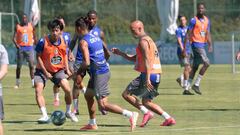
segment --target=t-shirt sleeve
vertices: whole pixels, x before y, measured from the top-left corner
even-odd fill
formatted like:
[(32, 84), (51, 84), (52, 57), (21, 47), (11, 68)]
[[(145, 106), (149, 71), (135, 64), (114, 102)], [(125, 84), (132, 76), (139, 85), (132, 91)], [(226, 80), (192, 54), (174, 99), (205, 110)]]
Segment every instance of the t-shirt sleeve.
[(42, 37), (38, 42), (36, 46), (35, 50), (37, 53), (41, 53), (43, 51), (44, 45), (44, 39)]
[(0, 57), (0, 65), (7, 64), (9, 64), (8, 54), (7, 51), (3, 45), (0, 46), (1, 49), (0, 54), (1, 52)]
[(194, 27), (196, 23), (196, 19), (194, 18), (193, 17), (190, 21), (190, 23), (188, 29), (188, 30), (192, 30)]
[(179, 29), (177, 29), (175, 33), (176, 33), (176, 36), (177, 38), (181, 38), (181, 30)]
[(211, 22), (209, 18), (208, 20), (208, 25), (207, 29), (210, 33)]

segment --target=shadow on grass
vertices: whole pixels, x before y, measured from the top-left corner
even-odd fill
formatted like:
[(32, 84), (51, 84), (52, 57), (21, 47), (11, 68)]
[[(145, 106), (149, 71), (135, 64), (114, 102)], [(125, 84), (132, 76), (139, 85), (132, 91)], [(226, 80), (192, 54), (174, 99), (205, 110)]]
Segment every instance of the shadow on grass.
[(13, 124), (17, 124), (28, 123), (36, 123), (36, 121), (28, 121), (24, 120), (26, 121), (21, 120), (17, 120), (7, 121), (8, 120), (5, 121), (4, 119), (3, 123)]
[(185, 110), (192, 111), (240, 111), (240, 109), (187, 109)]
[(7, 105), (12, 106), (36, 106), (38, 104), (29, 104), (27, 103), (23, 104), (25, 103), (17, 104), (10, 103), (8, 104), (3, 104), (5, 105), (9, 106)]

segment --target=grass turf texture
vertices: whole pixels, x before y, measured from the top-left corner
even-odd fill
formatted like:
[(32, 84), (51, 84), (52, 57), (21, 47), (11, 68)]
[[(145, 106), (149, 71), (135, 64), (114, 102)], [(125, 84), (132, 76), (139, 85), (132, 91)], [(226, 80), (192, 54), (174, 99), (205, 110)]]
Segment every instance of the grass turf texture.
[[(134, 132), (129, 132), (129, 124), (128, 119), (120, 115), (110, 113), (106, 116), (100, 115), (100, 112), (97, 112), (97, 121), (99, 128), (97, 131), (79, 131), (79, 128), (88, 123), (88, 114), (86, 106), (86, 103), (82, 94), (80, 94), (79, 100), (80, 114), (78, 123), (73, 123), (69, 120), (66, 121), (64, 125), (58, 127), (51, 124), (37, 124), (36, 120), (41, 116), (40, 112), (36, 104), (34, 90), (31, 86), (31, 83), (27, 67), (23, 67), (22, 71), (21, 84), (20, 88), (16, 90), (13, 87), (15, 83), (15, 67), (10, 66), (8, 74), (2, 82), (3, 84), (5, 119), (3, 122), (5, 135), (64, 135), (95, 134), (120, 134), (143, 135), (147, 133), (152, 134), (171, 135), (210, 135), (214, 134), (219, 135), (236, 135), (240, 133), (240, 74), (232, 75), (230, 65), (212, 65), (209, 69), (201, 82), (201, 88), (203, 95), (183, 96), (182, 94), (182, 90), (176, 82), (176, 78), (180, 75), (181, 70), (178, 65), (164, 65), (161, 83), (159, 88), (160, 94), (154, 101), (156, 103), (160, 105), (171, 115), (176, 119), (177, 123), (175, 126), (169, 127), (160, 127), (159, 125), (164, 121), (162, 117), (155, 115), (154, 119), (151, 120), (145, 128), (137, 127)], [(121, 94), (131, 80), (137, 77), (138, 73), (132, 70), (133, 66), (124, 65), (119, 65), (115, 66), (111, 66), (111, 73), (110, 88), (111, 94), (108, 100), (130, 110), (138, 111), (128, 104), (121, 96)], [(64, 94), (62, 90), (60, 95), (61, 101), (60, 107), (56, 108), (53, 105), (52, 83), (48, 80), (44, 93), (45, 98), (49, 115), (55, 110), (61, 110), (65, 111)], [(142, 117), (141, 113), (137, 124), (140, 124)], [(87, 76), (84, 81), (86, 82), (88, 78)]]

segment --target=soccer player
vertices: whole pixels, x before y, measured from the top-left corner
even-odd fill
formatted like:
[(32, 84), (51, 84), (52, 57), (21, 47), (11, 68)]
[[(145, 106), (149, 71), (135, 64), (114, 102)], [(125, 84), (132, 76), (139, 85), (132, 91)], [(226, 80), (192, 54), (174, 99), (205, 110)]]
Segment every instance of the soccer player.
[(240, 51), (238, 51), (236, 55), (236, 58), (239, 62), (240, 58)]
[[(63, 31), (65, 27), (65, 22), (63, 17), (61, 16), (59, 16), (55, 19), (57, 19), (62, 23), (63, 27), (63, 29), (61, 31), (62, 36), (65, 42), (68, 46), (67, 48), (68, 56), (69, 68), (71, 72), (72, 74), (73, 72), (73, 68), (74, 58), (73, 54), (70, 49), (69, 50), (71, 38), (70, 33), (66, 32)], [(54, 103), (53, 103), (56, 107), (60, 105), (59, 90), (60, 90), (58, 85), (54, 85), (53, 87), (54, 99)]]
[(3, 135), (3, 130), (2, 121), (4, 118), (4, 113), (3, 102), (2, 93), (3, 95), (2, 90), (2, 86), (1, 82), (7, 73), (8, 71), (8, 66), (9, 62), (8, 58), (8, 54), (6, 50), (3, 45), (0, 44), (0, 135)]
[[(212, 52), (212, 44), (210, 30), (210, 21), (206, 15), (205, 17), (205, 4), (203, 3), (198, 3), (197, 6), (197, 15), (193, 18), (191, 19), (188, 32), (187, 33), (187, 38), (184, 45), (185, 47), (188, 39), (191, 43), (193, 54), (194, 55), (193, 60), (192, 70), (191, 70), (189, 78), (189, 83), (191, 84), (193, 79), (194, 79), (195, 74), (198, 69), (200, 64), (203, 63), (203, 66), (202, 66), (196, 79), (194, 84), (193, 84), (192, 88), (196, 93), (200, 95), (202, 94), (199, 87), (200, 86), (200, 82), (203, 76), (207, 70), (210, 65), (209, 59), (208, 58), (204, 47), (208, 44), (208, 51), (211, 52)], [(186, 55), (186, 51), (185, 49), (185, 53)]]
[[(146, 34), (144, 30), (144, 26), (142, 22), (138, 20), (131, 22), (130, 28), (132, 33), (135, 38), (139, 39), (139, 42), (136, 48), (136, 55), (127, 54), (123, 52), (116, 48), (112, 48), (112, 52), (117, 55), (119, 55), (128, 60), (135, 62), (135, 70), (141, 74), (129, 84), (126, 89), (122, 94), (123, 98), (127, 101), (132, 105), (138, 109), (144, 114), (142, 122), (140, 127), (144, 127), (148, 122), (148, 121), (154, 117), (152, 111), (161, 116), (166, 120), (160, 126), (170, 126), (176, 123), (173, 117), (172, 117), (166, 112), (158, 105), (152, 102), (153, 98), (160, 94), (157, 91), (158, 87), (160, 83), (161, 73), (162, 73), (159, 55), (157, 48), (154, 42), (151, 37)], [(136, 96), (140, 97), (143, 100), (141, 104)]]
[(16, 78), (16, 83), (14, 87), (15, 89), (19, 88), (20, 83), (20, 79), (21, 69), (24, 59), (26, 59), (28, 63), (30, 74), (31, 79), (32, 83), (32, 87), (34, 87), (34, 50), (33, 46), (37, 41), (36, 42), (35, 30), (34, 26), (29, 22), (28, 23), (27, 17), (24, 13), (22, 17), (21, 23), (16, 25), (15, 31), (13, 37), (13, 42), (15, 45), (17, 49), (17, 59)]
[[(185, 16), (179, 16), (178, 19), (180, 23), (180, 24), (176, 31), (176, 34), (178, 46), (177, 53), (179, 60), (180, 65), (185, 68), (184, 69), (183, 73), (178, 79), (177, 77), (177, 82), (184, 88), (183, 95), (195, 95), (189, 91), (190, 89), (190, 85), (188, 83), (189, 75), (190, 69), (191, 71), (190, 63), (191, 51), (191, 47), (189, 42), (187, 42), (186, 47), (185, 49), (184, 46), (184, 42), (188, 27), (187, 24), (187, 20)], [(184, 50), (186, 50), (186, 54), (184, 57)], [(183, 81), (183, 86), (182, 84)]]
[[(103, 46), (104, 50), (105, 59), (108, 60), (110, 56), (110, 52), (107, 47), (105, 35), (104, 33), (97, 24), (98, 19), (97, 12), (95, 10), (91, 10), (87, 13), (87, 17), (89, 25), (88, 30), (89, 28), (90, 33), (96, 36), (100, 37), (103, 42)], [(74, 109), (77, 114), (78, 112), (78, 103), (79, 89), (75, 88), (74, 90), (73, 88), (73, 93)], [(78, 62), (75, 64), (77, 68), (78, 69), (82, 60), (81, 55), (81, 51), (78, 51), (77, 54), (77, 58), (79, 62)], [(86, 89), (83, 84), (80, 78), (82, 76), (78, 76), (79, 79), (78, 80), (79, 82), (77, 83), (79, 88), (84, 92)], [(106, 116), (107, 112), (101, 108), (99, 108), (99, 109), (104, 116), (105, 114)], [(79, 40), (81, 38), (80, 36)], [(84, 77), (83, 75), (82, 77)]]
[(40, 39), (36, 47), (37, 57), (37, 63), (36, 70), (34, 75), (35, 87), (36, 100), (39, 107), (42, 113), (42, 117), (37, 121), (40, 123), (48, 123), (49, 121), (45, 104), (45, 100), (43, 94), (43, 92), (47, 79), (50, 79), (55, 85), (59, 85), (63, 90), (65, 92), (66, 112), (66, 117), (71, 119), (73, 122), (77, 122), (78, 120), (76, 116), (72, 113), (71, 112), (71, 106), (72, 100), (71, 89), (68, 81), (65, 76), (65, 71), (69, 77), (71, 74), (68, 65), (67, 46), (63, 39), (61, 35), (61, 29), (63, 29), (63, 25), (62, 24), (59, 20), (55, 19), (49, 23), (48, 27), (51, 34), (46, 36), (45, 37)]
[(77, 74), (81, 74), (81, 72), (88, 69), (89, 67), (90, 75), (90, 80), (89, 80), (87, 89), (84, 95), (87, 102), (88, 110), (90, 119), (88, 124), (79, 130), (95, 130), (99, 127), (97, 127), (96, 118), (96, 110), (94, 97), (96, 97), (98, 104), (99, 105), (105, 110), (114, 113), (121, 114), (129, 118), (130, 123), (131, 127), (131, 131), (136, 127), (137, 117), (138, 119), (138, 114), (137, 112), (133, 112), (123, 109), (117, 105), (112, 104), (108, 102), (108, 98), (109, 92), (108, 84), (110, 77), (110, 70), (105, 58), (104, 53), (103, 45), (102, 41), (99, 37), (94, 35), (89, 32), (88, 27), (88, 23), (84, 18), (80, 18), (76, 20), (75, 24), (76, 30), (79, 34), (83, 36), (79, 46), (82, 52), (83, 57), (83, 61)]

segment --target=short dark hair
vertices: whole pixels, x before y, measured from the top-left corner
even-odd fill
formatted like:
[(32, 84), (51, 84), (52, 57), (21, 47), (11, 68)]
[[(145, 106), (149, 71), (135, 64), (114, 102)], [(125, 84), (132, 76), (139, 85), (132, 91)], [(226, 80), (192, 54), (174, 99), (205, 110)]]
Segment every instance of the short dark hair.
[(87, 14), (87, 16), (91, 16), (89, 15), (94, 14), (97, 16), (97, 12), (94, 10), (90, 10)]
[(79, 17), (75, 22), (75, 27), (79, 27), (84, 29), (88, 29), (88, 24), (87, 17)]
[(58, 19), (64, 19), (63, 16), (59, 15), (54, 18)]
[(197, 2), (197, 7), (200, 7), (198, 6), (203, 5), (206, 9), (205, 3), (203, 2), (199, 2), (198, 4)]
[(55, 28), (59, 27), (62, 32), (63, 28), (63, 24), (57, 19), (53, 19), (55, 20), (49, 21), (48, 25), (48, 29), (51, 30)]
[(184, 17), (187, 19), (188, 18), (184, 15), (179, 15), (178, 18), (179, 22), (181, 18)]

